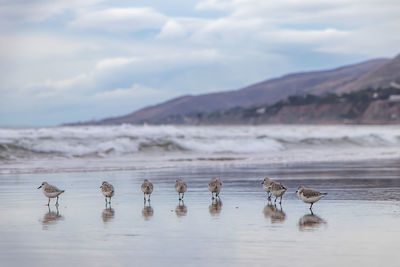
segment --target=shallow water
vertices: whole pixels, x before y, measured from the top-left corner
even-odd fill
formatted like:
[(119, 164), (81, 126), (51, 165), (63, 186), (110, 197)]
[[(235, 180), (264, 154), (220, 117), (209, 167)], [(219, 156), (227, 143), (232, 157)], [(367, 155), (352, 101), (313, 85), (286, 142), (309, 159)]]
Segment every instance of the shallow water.
[[(114, 266), (144, 265), (149, 266), (241, 266), (249, 264), (256, 266), (272, 265), (277, 266), (398, 266), (400, 230), (398, 223), (400, 219), (400, 169), (397, 161), (342, 164), (318, 164), (268, 168), (260, 166), (196, 168), (96, 173), (17, 174), (0, 176), (0, 266), (69, 266), (73, 265)], [(286, 184), (288, 191), (281, 206), (268, 205), (260, 184), (261, 178), (267, 174)], [(299, 183), (329, 193), (326, 198), (315, 204), (314, 215), (311, 215), (307, 205), (298, 200), (294, 193)], [(61, 197), (58, 212), (52, 200), (49, 211), (46, 199), (37, 188), (44, 179), (66, 191)], [(213, 205), (207, 187), (208, 179), (214, 175), (221, 177), (224, 183), (220, 203)], [(107, 180), (115, 186), (116, 194), (112, 201), (112, 209), (106, 209), (99, 187), (102, 180)], [(177, 177), (182, 177), (187, 181), (189, 189), (185, 197), (184, 206), (180, 206), (172, 185)], [(140, 185), (144, 178), (150, 179), (155, 187), (150, 206), (144, 206)]]

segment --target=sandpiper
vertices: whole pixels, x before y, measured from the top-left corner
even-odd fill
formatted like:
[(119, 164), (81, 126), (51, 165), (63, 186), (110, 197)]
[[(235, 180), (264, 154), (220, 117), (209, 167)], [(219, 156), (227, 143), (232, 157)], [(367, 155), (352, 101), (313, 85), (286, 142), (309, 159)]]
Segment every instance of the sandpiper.
[[(179, 196), (179, 200), (183, 200), (184, 196), (184, 194), (187, 190), (187, 185), (183, 180), (179, 178), (178, 180), (177, 178), (175, 185), (175, 189)], [(182, 198), (181, 196), (182, 193)]]
[(101, 186), (100, 186), (103, 196), (104, 194), (106, 206), (107, 206), (107, 198), (109, 198), (109, 199), (108, 203), (111, 204), (111, 199), (114, 195), (115, 191), (114, 192), (114, 187), (112, 185), (105, 181), (103, 181)]
[(37, 189), (43, 188), (42, 189), (43, 193), (49, 200), (47, 205), (49, 206), (51, 197), (52, 198), (57, 198), (56, 204), (55, 204), (57, 207), (58, 203), (59, 195), (63, 193), (65, 191), (59, 189), (55, 186), (51, 185), (46, 182), (43, 182)]
[(261, 181), (262, 186), (263, 185), (264, 190), (267, 194), (268, 200), (272, 199), (271, 198), (271, 196), (270, 187), (269, 187), (272, 181), (270, 178), (266, 177), (265, 177), (262, 183)]
[(314, 203), (318, 201), (322, 198), (328, 194), (326, 193), (321, 193), (315, 190), (308, 188), (304, 188), (303, 186), (299, 186), (297, 191), (296, 192), (298, 196), (304, 203), (311, 204), (310, 206), (310, 210), (312, 210), (312, 207)]
[(269, 186), (268, 187), (269, 191), (270, 190), (271, 195), (275, 197), (275, 199), (274, 203), (276, 203), (277, 199), (280, 198), (280, 202), (279, 202), (281, 205), (283, 195), (284, 195), (287, 190), (282, 184), (274, 181), (271, 181)]
[[(219, 198), (219, 194), (222, 187), (222, 183), (221, 179), (217, 178), (213, 177), (215, 178), (211, 178), (211, 180), (209, 184), (208, 185), (209, 190), (212, 194), (212, 199), (217, 198)], [(215, 193), (215, 198), (214, 196)]]
[(150, 201), (150, 196), (153, 191), (153, 184), (149, 181), (146, 179), (144, 179), (144, 181), (141, 186), (141, 189), (144, 194), (144, 201), (146, 201), (146, 195), (148, 195), (148, 201)]

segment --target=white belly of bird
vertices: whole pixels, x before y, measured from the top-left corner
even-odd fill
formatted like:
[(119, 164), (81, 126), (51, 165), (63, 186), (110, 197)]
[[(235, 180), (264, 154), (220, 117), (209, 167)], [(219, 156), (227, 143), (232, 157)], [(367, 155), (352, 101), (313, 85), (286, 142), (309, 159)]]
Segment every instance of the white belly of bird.
[(61, 192), (52, 192), (50, 193), (43, 191), (44, 195), (48, 198), (54, 198), (58, 196)]
[(270, 191), (269, 186), (267, 186), (263, 185), (264, 191), (268, 193), (270, 193)]
[(279, 197), (283, 196), (283, 194), (287, 191), (284, 189), (281, 190), (271, 191), (271, 194), (275, 197)]
[(317, 196), (308, 198), (306, 197), (302, 194), (301, 193), (300, 198), (301, 200), (306, 203), (314, 203), (318, 201), (323, 197), (325, 196), (323, 195)]

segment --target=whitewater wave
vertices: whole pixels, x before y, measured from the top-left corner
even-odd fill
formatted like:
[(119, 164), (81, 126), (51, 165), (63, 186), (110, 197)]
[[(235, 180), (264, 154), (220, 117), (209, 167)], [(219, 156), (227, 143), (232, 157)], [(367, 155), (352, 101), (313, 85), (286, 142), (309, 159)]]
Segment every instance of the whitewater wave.
[(197, 152), (214, 154), (223, 153), (241, 154), (245, 153), (267, 153), (277, 151), (290, 151), (291, 149), (306, 148), (326, 149), (342, 147), (394, 147), (400, 147), (400, 126), (297, 126), (293, 125), (289, 126), (202, 126), (198, 127), (188, 126), (143, 126), (121, 125), (117, 126), (54, 127), (42, 128), (10, 129), (0, 129), (0, 160), (6, 160), (40, 158), (110, 157), (117, 156), (159, 153)]

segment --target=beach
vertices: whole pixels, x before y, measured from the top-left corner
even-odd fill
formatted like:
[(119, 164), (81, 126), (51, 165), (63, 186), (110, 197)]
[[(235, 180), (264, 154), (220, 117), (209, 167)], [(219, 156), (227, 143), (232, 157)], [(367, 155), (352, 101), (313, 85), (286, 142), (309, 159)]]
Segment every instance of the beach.
[[(204, 151), (166, 149), (98, 157), (93, 155), (68, 156), (55, 152), (38, 153), (28, 157), (19, 156), (20, 151), (12, 152), (13, 159), (3, 160), (0, 169), (0, 266), (7, 266), (112, 266), (142, 265), (147, 266), (248, 266), (319, 266), (323, 265), (360, 266), (397, 266), (400, 231), (397, 226), (400, 218), (400, 170), (397, 135), (391, 135), (393, 128), (378, 137), (368, 134), (362, 136), (338, 137), (336, 141), (330, 136), (311, 141), (300, 140), (294, 149), (293, 144), (277, 149), (256, 144), (252, 149), (237, 148), (241, 139), (237, 139), (235, 151)], [(266, 175), (288, 187), (281, 205), (268, 202), (261, 183)], [(299, 184), (329, 194), (315, 204), (311, 213), (308, 205), (300, 201), (295, 193)], [(66, 191), (60, 197), (58, 210), (53, 198), (48, 208), (46, 198), (38, 188), (44, 180)], [(213, 202), (207, 185), (211, 177), (220, 177), (223, 182), (220, 203)], [(107, 181), (114, 185), (115, 193), (110, 208), (106, 208), (100, 188), (102, 181)], [(148, 179), (155, 185), (150, 204), (144, 204), (140, 186), (144, 179)], [(183, 178), (188, 186), (183, 205), (179, 203), (174, 185), (176, 178)], [(55, 143), (56, 138), (47, 132), (45, 137), (31, 138), (37, 147), (47, 147), (48, 140)], [(356, 138), (377, 141), (367, 145), (351, 144)], [(56, 143), (53, 150), (60, 149), (62, 143)], [(367, 133), (371, 128), (356, 129)], [(256, 128), (262, 131), (272, 129), (267, 128)], [(80, 139), (82, 149), (86, 144)], [(290, 132), (292, 128), (280, 130)], [(181, 139), (191, 139), (184, 135)], [(20, 136), (14, 140), (24, 140)]]
[[(118, 266), (135, 265), (158, 266), (202, 266), (206, 265), (241, 266), (248, 264), (260, 266), (270, 263), (276, 266), (318, 266), (322, 264), (351, 266), (397, 266), (397, 245), (400, 234), (397, 225), (400, 218), (400, 187), (398, 161), (377, 163), (325, 164), (309, 166), (291, 166), (272, 168), (260, 166), (233, 168), (212, 167), (190, 168), (149, 171), (89, 172), (2, 175), (0, 184), (1, 192), (0, 220), (1, 250), (0, 262), (2, 266), (68, 266), (73, 265)], [(261, 178), (266, 173), (270, 173), (288, 187), (281, 206), (270, 206), (260, 184)], [(300, 183), (328, 193), (327, 197), (315, 204), (312, 215), (307, 205), (298, 200), (294, 192)], [(37, 188), (45, 179), (65, 190), (61, 196), (58, 213), (53, 200), (48, 209), (47, 200)], [(221, 204), (213, 205), (207, 185), (210, 176), (220, 176), (224, 182), (221, 194)], [(106, 209), (99, 187), (104, 179), (115, 185), (116, 195), (112, 200), (111, 209)], [(177, 176), (187, 180), (189, 190), (185, 195), (184, 206), (179, 206), (178, 196), (172, 187)], [(140, 185), (145, 177), (155, 184), (150, 206), (144, 206)]]

